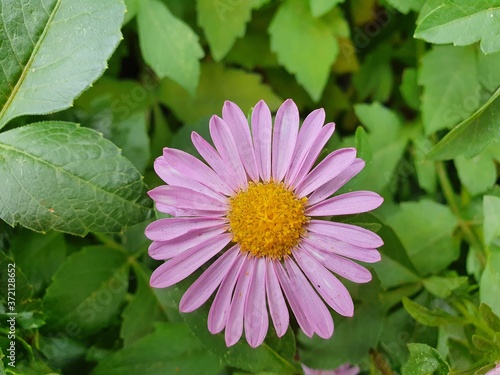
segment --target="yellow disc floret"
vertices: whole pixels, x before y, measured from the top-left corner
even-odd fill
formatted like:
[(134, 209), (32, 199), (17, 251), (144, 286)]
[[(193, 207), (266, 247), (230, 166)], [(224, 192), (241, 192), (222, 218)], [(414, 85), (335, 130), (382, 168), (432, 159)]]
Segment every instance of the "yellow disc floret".
[(275, 183), (271, 181), (266, 183), (256, 183), (250, 182), (248, 188), (237, 193), (230, 201), (230, 208), (228, 214), (229, 223), (234, 242), (239, 244), (242, 252), (247, 252), (259, 257), (268, 257), (272, 259), (280, 259), (291, 254), (292, 250), (298, 243), (305, 230), (304, 226), (308, 219), (305, 214), (306, 198), (299, 199), (281, 183)]

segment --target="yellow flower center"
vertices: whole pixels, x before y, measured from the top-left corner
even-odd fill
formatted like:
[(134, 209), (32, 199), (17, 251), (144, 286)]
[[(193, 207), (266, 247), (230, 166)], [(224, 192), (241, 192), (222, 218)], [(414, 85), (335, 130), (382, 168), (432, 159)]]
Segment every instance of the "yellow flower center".
[(271, 182), (265, 183), (256, 183), (250, 182), (248, 188), (239, 192), (230, 201), (230, 208), (228, 214), (229, 223), (234, 242), (239, 244), (242, 252), (247, 252), (259, 257), (268, 257), (274, 259), (280, 259), (291, 254), (292, 250), (298, 243), (305, 230), (304, 226), (308, 220), (304, 212), (307, 198), (299, 199), (281, 183)]

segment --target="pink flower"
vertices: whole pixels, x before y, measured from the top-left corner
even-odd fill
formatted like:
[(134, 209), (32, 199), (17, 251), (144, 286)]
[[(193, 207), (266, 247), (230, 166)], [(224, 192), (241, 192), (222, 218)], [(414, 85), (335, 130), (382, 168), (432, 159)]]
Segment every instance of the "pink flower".
[(180, 311), (189, 312), (201, 307), (217, 289), (208, 317), (208, 330), (215, 335), (225, 329), (226, 346), (232, 346), (241, 338), (243, 331), (250, 346), (257, 347), (262, 343), (268, 330), (268, 310), (278, 336), (284, 335), (289, 325), (287, 302), (303, 332), (311, 338), (314, 333), (323, 338), (331, 337), (334, 327), (331, 315), (324, 302), (343, 316), (352, 316), (354, 308), (350, 294), (334, 273), (354, 282), (363, 283), (371, 280), (371, 272), (350, 259), (371, 263), (379, 261), (381, 256), (376, 249), (384, 244), (379, 236), (361, 227), (327, 220), (326, 217), (367, 212), (380, 206), (383, 200), (378, 194), (367, 191), (358, 191), (330, 197), (364, 167), (364, 162), (356, 157), (356, 149), (347, 148), (334, 151), (313, 168), (317, 158), (334, 131), (334, 123), (324, 124), (325, 115), (323, 109), (314, 110), (305, 120), (299, 131), (299, 110), (292, 100), (286, 100), (278, 110), (273, 130), (271, 112), (263, 100), (254, 107), (251, 118), (251, 131), (245, 116), (237, 105), (226, 100), (223, 109), (223, 117), (213, 116), (210, 121), (210, 132), (215, 148), (195, 132), (191, 135), (193, 143), (207, 164), (180, 150), (165, 148), (162, 156), (156, 159), (154, 166), (157, 173), (167, 184), (149, 192), (158, 210), (174, 217), (156, 220), (148, 226), (145, 233), (153, 242), (148, 251), (152, 258), (167, 261), (155, 270), (151, 277), (151, 287), (164, 288), (178, 283), (213, 258), (216, 259), (189, 288), (180, 301)]
[(303, 364), (301, 365), (305, 375), (358, 375), (360, 371), (359, 366), (351, 366), (348, 362), (332, 370), (321, 370), (313, 369), (309, 368)]

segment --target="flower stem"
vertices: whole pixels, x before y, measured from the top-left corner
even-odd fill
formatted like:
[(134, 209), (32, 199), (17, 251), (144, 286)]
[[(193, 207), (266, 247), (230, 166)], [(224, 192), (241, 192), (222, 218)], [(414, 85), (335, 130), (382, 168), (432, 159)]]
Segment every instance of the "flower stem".
[(464, 219), (461, 215), (459, 204), (456, 199), (456, 196), (454, 192), (443, 162), (441, 161), (436, 161), (435, 165), (441, 187), (444, 195), (453, 213), (458, 220), (458, 224), (466, 240), (472, 248), (476, 250), (476, 255), (480, 264), (484, 268), (486, 264), (485, 250), (483, 245), (480, 240), (468, 224), (468, 221)]

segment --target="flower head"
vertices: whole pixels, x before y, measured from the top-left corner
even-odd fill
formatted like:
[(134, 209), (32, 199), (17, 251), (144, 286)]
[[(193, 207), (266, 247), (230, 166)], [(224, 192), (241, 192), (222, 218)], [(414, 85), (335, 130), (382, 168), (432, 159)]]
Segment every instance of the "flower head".
[(331, 197), (364, 167), (364, 162), (356, 157), (356, 149), (344, 148), (331, 153), (313, 168), (318, 156), (334, 131), (334, 123), (324, 125), (325, 115), (322, 109), (314, 110), (299, 127), (299, 111), (292, 100), (286, 100), (279, 109), (273, 126), (270, 108), (261, 100), (253, 109), (250, 128), (243, 112), (232, 102), (225, 102), (222, 119), (214, 115), (210, 121), (210, 132), (215, 148), (196, 133), (192, 133), (192, 142), (207, 164), (180, 150), (165, 148), (162, 156), (155, 160), (156, 173), (168, 184), (149, 191), (158, 210), (174, 217), (155, 221), (147, 227), (146, 234), (153, 242), (148, 250), (151, 257), (167, 261), (155, 270), (151, 278), (151, 286), (161, 288), (171, 286), (187, 277), (211, 259), (216, 259), (189, 288), (180, 301), (180, 311), (189, 312), (201, 307), (217, 289), (208, 317), (208, 328), (214, 335), (225, 329), (225, 339), (228, 346), (234, 345), (244, 333), (249, 344), (255, 348), (262, 343), (268, 330), (269, 314), (278, 336), (284, 335), (289, 325), (288, 304), (302, 330), (310, 337), (315, 333), (326, 339), (333, 334), (333, 320), (324, 302), (343, 316), (353, 316), (354, 307), (349, 292), (333, 272), (353, 282), (364, 283), (371, 280), (371, 272), (350, 259), (371, 263), (381, 260), (376, 248), (384, 244), (379, 236), (363, 228), (324, 219), (333, 216), (366, 212), (379, 207), (383, 200), (378, 194), (366, 191), (357, 191)]

